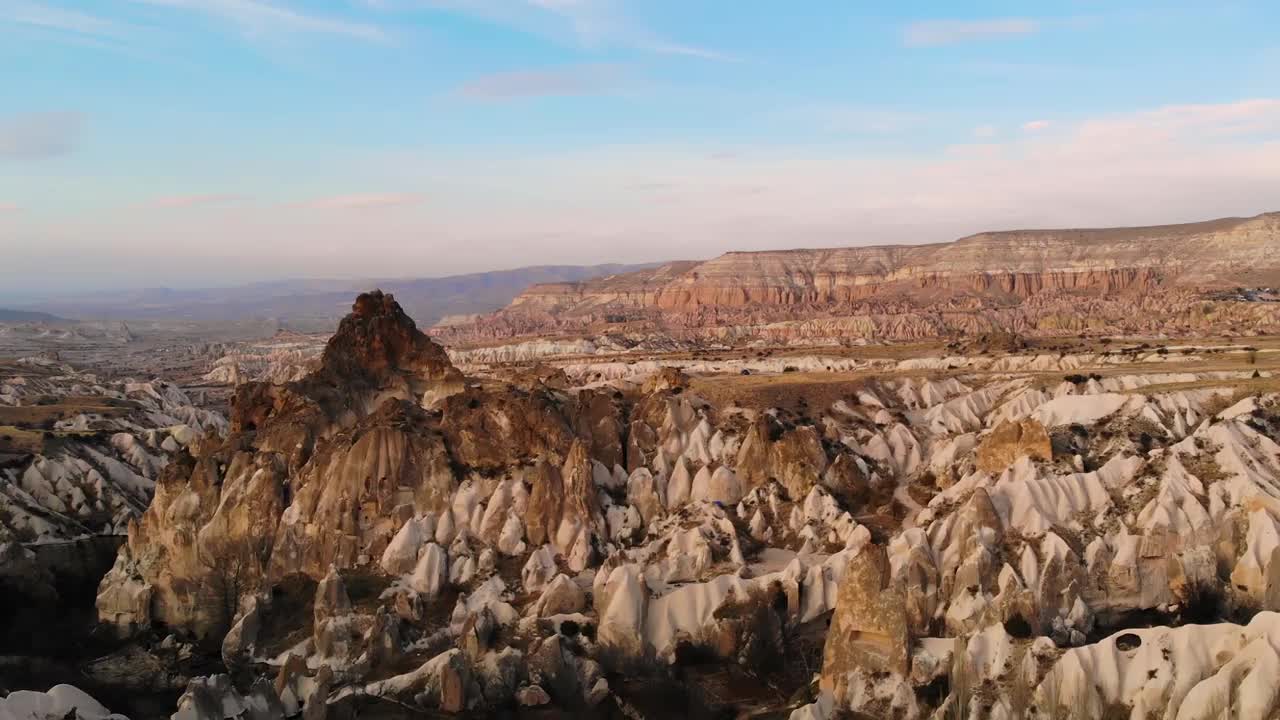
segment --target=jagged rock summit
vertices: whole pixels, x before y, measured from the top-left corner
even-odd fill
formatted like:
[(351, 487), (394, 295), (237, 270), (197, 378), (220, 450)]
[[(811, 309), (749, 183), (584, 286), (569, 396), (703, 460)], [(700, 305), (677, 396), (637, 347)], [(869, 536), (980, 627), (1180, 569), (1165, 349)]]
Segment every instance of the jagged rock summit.
[(444, 349), (423, 334), (390, 294), (375, 290), (358, 296), (349, 315), (344, 318), (324, 349), (318, 368), (298, 381), (277, 385), (264, 382), (247, 383), (238, 387), (232, 413), (232, 431), (252, 430), (264, 426), (270, 418), (283, 413), (314, 432), (330, 422), (348, 428), (359, 418), (376, 411), (387, 399), (402, 399), (429, 407), (462, 389), (463, 375), (450, 361)]
[(206, 632), (227, 622), (241, 596), (273, 577), (304, 571), (318, 580), (333, 563), (346, 568), (368, 554), (380, 555), (404, 514), (439, 509), (456, 484), (437, 421), (423, 411), (462, 389), (463, 377), (441, 348), (424, 335), (390, 295), (376, 291), (360, 295), (327, 346), (318, 369), (299, 380), (282, 384), (255, 382), (240, 385), (233, 399), (229, 436), (207, 441), (166, 469), (159, 480), (154, 500), (139, 522), (130, 525), (128, 542), (101, 587), (99, 603), (101, 619), (117, 625), (148, 625), (153, 619)]
[(425, 391), (428, 385), (443, 382), (457, 383), (462, 376), (453, 366), (444, 350), (420, 331), (412, 320), (395, 300), (393, 295), (375, 290), (358, 296), (352, 306), (352, 312), (343, 319), (321, 355), (321, 366), (314, 377), (338, 383), (363, 382), (372, 386), (380, 386), (395, 378), (403, 377), (415, 391)]

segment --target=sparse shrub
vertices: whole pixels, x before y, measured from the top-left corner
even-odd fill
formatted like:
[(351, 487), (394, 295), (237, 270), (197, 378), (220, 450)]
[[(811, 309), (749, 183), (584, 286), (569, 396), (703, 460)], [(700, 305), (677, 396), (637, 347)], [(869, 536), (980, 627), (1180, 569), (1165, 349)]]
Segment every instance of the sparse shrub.
[[(785, 623), (786, 599), (779, 586), (768, 591), (755, 589), (751, 592), (741, 608), (742, 618), (737, 659), (741, 666), (756, 674), (769, 673), (779, 670), (785, 661), (785, 640), (784, 633)], [(777, 605), (781, 598), (781, 613)]]
[(1027, 620), (1019, 614), (1014, 614), (1009, 619), (1004, 622), (1004, 627), (1007, 633), (1012, 637), (1020, 639), (1028, 639), (1033, 637), (1034, 633), (1033, 629)]
[(1225, 613), (1225, 598), (1220, 584), (1210, 582), (1197, 581), (1186, 584), (1180, 613), (1183, 622), (1194, 624), (1205, 624), (1219, 621)]
[(607, 673), (621, 675), (629, 678), (644, 677), (663, 677), (669, 673), (669, 667), (659, 660), (651, 647), (646, 646), (645, 650), (638, 654), (610, 645), (597, 645), (593, 657)]

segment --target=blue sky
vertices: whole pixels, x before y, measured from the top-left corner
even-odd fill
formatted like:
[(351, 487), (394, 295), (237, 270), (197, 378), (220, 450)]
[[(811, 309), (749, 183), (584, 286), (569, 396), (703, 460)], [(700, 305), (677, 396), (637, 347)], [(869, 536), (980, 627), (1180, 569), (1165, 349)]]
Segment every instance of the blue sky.
[(1169, 222), (1280, 209), (1280, 6), (1271, 2), (772, 2), (749, 0), (0, 0), (0, 279), (0, 295), (108, 287), (216, 285), (279, 277), (424, 276), (534, 264), (700, 258), (735, 249), (942, 241), (987, 228)]

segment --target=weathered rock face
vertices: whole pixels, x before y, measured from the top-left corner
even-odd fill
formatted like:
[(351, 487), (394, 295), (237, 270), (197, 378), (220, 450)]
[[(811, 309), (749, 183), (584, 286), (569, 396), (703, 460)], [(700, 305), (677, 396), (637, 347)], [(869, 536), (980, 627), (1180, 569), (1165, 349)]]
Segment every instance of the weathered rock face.
[(131, 530), (115, 567), (101, 583), (101, 616), (104, 621), (138, 624), (153, 620), (206, 632), (229, 623), (239, 596), (273, 579), (299, 570), (320, 579), (331, 565), (348, 568), (381, 554), (406, 517), (445, 508), (456, 485), (453, 462), (438, 422), (421, 410), (461, 388), (462, 377), (439, 346), (423, 336), (390, 296), (376, 292), (360, 296), (326, 349), (319, 369), (297, 382), (280, 385), (248, 383), (236, 390), (230, 436), (220, 444), (211, 444), (165, 468), (149, 510)]
[[(735, 458), (739, 473), (749, 487), (757, 487), (771, 480), (780, 482), (794, 501), (804, 498), (815, 484), (819, 484), (828, 468), (828, 460), (820, 435), (812, 425), (783, 430), (771, 417), (761, 416), (749, 429)], [(839, 480), (832, 480), (842, 484), (851, 481), (843, 468)]]
[(332, 564), (351, 568), (360, 557), (380, 557), (406, 516), (439, 511), (446, 507), (456, 484), (444, 440), (419, 408), (403, 400), (392, 400), (348, 430), (341, 431), (322, 443), (307, 465), (285, 486), (292, 497), (291, 512), (272, 530), (273, 544), (270, 566), (273, 578), (300, 571), (317, 578)]
[(882, 548), (866, 547), (851, 560), (841, 580), (823, 659), (821, 686), (839, 699), (849, 695), (851, 678), (869, 676), (879, 673), (893, 673), (903, 678), (909, 674), (911, 636), (908, 629), (905, 601), (901, 592), (890, 587), (889, 561)]
[(636, 328), (657, 329), (682, 337), (763, 337), (774, 340), (849, 336), (912, 339), (1009, 331), (1049, 334), (1166, 328), (1192, 329), (1205, 320), (1220, 328), (1242, 325), (1260, 311), (1269, 327), (1280, 323), (1276, 308), (1241, 308), (1227, 302), (1216, 319), (1202, 313), (1198, 289), (1280, 284), (1280, 265), (1274, 249), (1280, 240), (1280, 213), (1246, 219), (1227, 219), (1183, 225), (1089, 230), (1044, 230), (983, 233), (944, 244), (729, 253), (703, 263), (680, 263), (594, 281), (531, 288), (503, 311), (469, 324), (437, 329), (450, 343), (588, 329), (625, 320)]
[(993, 473), (1001, 472), (1020, 457), (1028, 457), (1037, 460), (1047, 461), (1052, 459), (1052, 444), (1046, 428), (1038, 420), (1026, 418), (1016, 422), (1003, 422), (983, 439), (976, 450), (976, 464), (979, 469)]
[(517, 464), (530, 462), (539, 457), (562, 455), (575, 437), (574, 429), (561, 406), (562, 399), (544, 387), (527, 392), (512, 388), (500, 390), (471, 389), (448, 398), (443, 403), (440, 430), (445, 435), (450, 455), (459, 465), (490, 472)]
[[(299, 381), (278, 385), (247, 383), (236, 391), (230, 436), (180, 457), (163, 472), (151, 508), (130, 530), (129, 539), (100, 588), (101, 620), (130, 628), (156, 621), (202, 633), (225, 631), (237, 614), (237, 599), (300, 572), (320, 580), (333, 567), (345, 569), (378, 564), (409, 519), (428, 524), (440, 553), (424, 552), (424, 536), (398, 560), (420, 574), (399, 594), (405, 615), (417, 616), (423, 603), (438, 595), (443, 581), (465, 582), (494, 561), (477, 554), (449, 563), (447, 555), (461, 552), (456, 543), (488, 543), (510, 556), (549, 542), (575, 572), (589, 566), (609, 532), (597, 494), (600, 483), (625, 486), (623, 425), (615, 397), (602, 392), (569, 393), (546, 385), (459, 390), (462, 378), (438, 346), (422, 335), (388, 295), (362, 295), (326, 348), (319, 369)], [(467, 507), (488, 511), (472, 518)]]

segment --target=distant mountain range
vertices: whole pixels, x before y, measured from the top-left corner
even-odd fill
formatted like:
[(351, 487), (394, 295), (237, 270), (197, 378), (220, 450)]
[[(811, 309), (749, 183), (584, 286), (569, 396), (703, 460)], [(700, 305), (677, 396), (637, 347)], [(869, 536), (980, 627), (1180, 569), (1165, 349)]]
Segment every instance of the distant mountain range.
[(1280, 305), (1266, 301), (1280, 282), (1280, 212), (1245, 218), (1226, 218), (1195, 223), (1144, 227), (985, 232), (948, 243), (726, 253), (712, 260), (679, 262), (582, 281), (548, 283), (530, 287), (502, 311), (432, 331), (438, 338), (454, 344), (479, 343), (521, 336), (631, 332), (672, 334), (680, 337), (785, 341), (909, 340), (1008, 331), (1031, 334), (1173, 334), (1274, 332), (1280, 325)]
[(392, 294), (421, 327), (428, 327), (446, 316), (485, 313), (500, 309), (531, 285), (577, 281), (650, 268), (653, 264), (606, 264), (590, 266), (541, 266), (432, 278), (344, 280), (308, 279), (273, 281), (221, 288), (189, 289), (154, 288), (81, 294), (39, 302), (18, 311), (0, 311), (23, 313), (34, 316), (55, 314), (88, 321), (117, 320), (240, 321), (254, 319), (271, 319), (297, 330), (329, 329), (350, 310), (351, 298), (358, 292), (378, 288)]
[(68, 321), (64, 318), (45, 312), (0, 308), (0, 322), (7, 322), (11, 323), (20, 322), (59, 323)]

